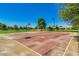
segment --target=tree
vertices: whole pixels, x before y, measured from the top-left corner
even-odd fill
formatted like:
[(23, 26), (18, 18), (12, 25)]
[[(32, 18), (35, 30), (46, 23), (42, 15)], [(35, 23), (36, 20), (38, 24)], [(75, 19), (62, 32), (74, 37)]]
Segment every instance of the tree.
[(17, 30), (19, 29), (17, 25), (13, 25), (15, 26), (13, 27), (16, 31)]
[(56, 26), (56, 30), (59, 30), (59, 28), (60, 27)]
[(44, 29), (46, 28), (46, 23), (44, 19), (43, 18), (39, 18), (38, 21), (38, 25), (37, 25), (39, 29), (43, 30)]
[(73, 4), (64, 4), (64, 8), (62, 9), (61, 9), (60, 13), (63, 20), (67, 22), (69, 24), (73, 26), (71, 27), (76, 27), (78, 30), (79, 26), (79, 4), (75, 4), (71, 3)]
[(38, 26), (35, 26), (35, 29), (38, 29)]
[(31, 24), (29, 23), (26, 25), (26, 29), (30, 30), (29, 29), (31, 28)]
[(3, 24), (1, 22), (0, 25), (0, 29), (2, 29)]
[(22, 25), (21, 27), (20, 25), (19, 29), (23, 29)]
[(7, 26), (8, 30), (15, 29), (11, 26)]
[(50, 26), (48, 27), (47, 28), (48, 31), (52, 31), (54, 29)]
[(0, 24), (0, 29), (5, 30), (7, 29), (7, 26), (5, 24), (1, 23)]
[(2, 29), (5, 30), (7, 29), (7, 25), (3, 24)]

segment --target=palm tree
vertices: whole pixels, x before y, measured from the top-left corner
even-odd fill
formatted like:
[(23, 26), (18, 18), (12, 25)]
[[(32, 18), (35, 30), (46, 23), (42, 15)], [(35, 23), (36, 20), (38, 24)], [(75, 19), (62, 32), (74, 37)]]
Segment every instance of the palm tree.
[(44, 19), (43, 18), (39, 18), (38, 21), (38, 28), (42, 30), (41, 31), (46, 28), (46, 23)]

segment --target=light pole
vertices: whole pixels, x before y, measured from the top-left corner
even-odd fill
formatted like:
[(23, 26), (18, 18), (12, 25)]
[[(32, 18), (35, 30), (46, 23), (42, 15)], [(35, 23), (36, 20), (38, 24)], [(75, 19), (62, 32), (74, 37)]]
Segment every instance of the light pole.
[(54, 31), (55, 29), (55, 19), (53, 18), (52, 17), (53, 23)]

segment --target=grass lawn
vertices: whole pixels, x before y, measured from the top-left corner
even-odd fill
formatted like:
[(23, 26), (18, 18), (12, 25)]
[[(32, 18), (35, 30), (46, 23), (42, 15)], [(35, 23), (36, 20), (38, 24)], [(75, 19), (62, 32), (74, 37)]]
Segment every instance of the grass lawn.
[(79, 32), (78, 30), (54, 30), (54, 32)]
[[(12, 33), (21, 32), (42, 32), (46, 31), (49, 32), (47, 31), (49, 30), (38, 31), (40, 30), (34, 29), (29, 29), (31, 30), (27, 29), (29, 30), (23, 29), (17, 30), (13, 30), (9, 29), (11, 30), (0, 30), (0, 34)], [(77, 32), (79, 36), (79, 34), (78, 32), (79, 32), (78, 30), (52, 30), (52, 31), (48, 31), (50, 32)]]
[(22, 32), (32, 32), (37, 31), (35, 29), (29, 30), (24, 30), (26, 29), (22, 30), (0, 30), (0, 34), (5, 33), (6, 34), (7, 33), (11, 33)]

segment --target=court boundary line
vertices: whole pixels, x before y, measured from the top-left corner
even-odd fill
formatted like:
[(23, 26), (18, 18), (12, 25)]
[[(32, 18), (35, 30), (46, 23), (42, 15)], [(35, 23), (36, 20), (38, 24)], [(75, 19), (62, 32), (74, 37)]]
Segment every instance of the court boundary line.
[(64, 50), (63, 56), (65, 56), (66, 52), (68, 49), (70, 44), (73, 39), (72, 37), (69, 41), (68, 45), (66, 47), (65, 52)]
[(42, 55), (30, 48), (17, 41), (15, 40), (13, 41), (15, 41), (19, 44), (26, 48), (39, 55), (39, 56), (43, 56)]
[(14, 41), (27, 49), (28, 49), (35, 53), (39, 56), (43, 56), (42, 55), (28, 47), (19, 42), (15, 40), (14, 39), (14, 38), (7, 36), (4, 35), (4, 37), (7, 37), (5, 38), (10, 39)]

